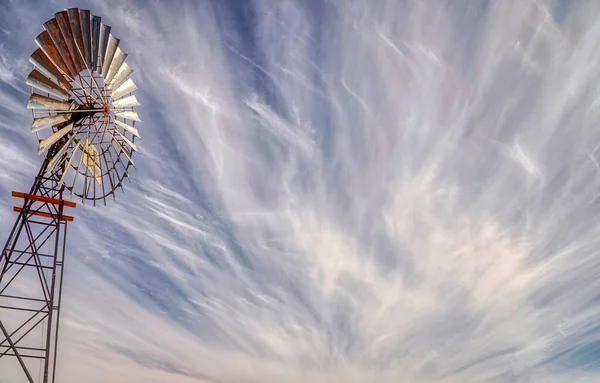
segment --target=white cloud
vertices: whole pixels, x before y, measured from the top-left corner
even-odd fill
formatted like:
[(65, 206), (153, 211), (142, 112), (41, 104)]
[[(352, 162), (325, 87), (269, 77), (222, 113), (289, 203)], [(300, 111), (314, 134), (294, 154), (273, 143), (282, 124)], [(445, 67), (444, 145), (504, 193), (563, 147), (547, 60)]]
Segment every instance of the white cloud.
[[(556, 358), (562, 353), (600, 340), (595, 324), (599, 318), (596, 245), (598, 180), (597, 165), (590, 159), (599, 140), (595, 84), (600, 74), (600, 54), (595, 47), (600, 31), (594, 4), (576, 5), (560, 24), (552, 19), (555, 10), (534, 2), (495, 2), (487, 8), (476, 8), (471, 2), (297, 2), (288, 0), (247, 3), (150, 3), (138, 8), (117, 2), (93, 4), (129, 49), (143, 104), (143, 150), (125, 194), (105, 208), (79, 207), (71, 238), (64, 311), (61, 376), (64, 381), (191, 382), (399, 382), (596, 381), (598, 369), (584, 369), (584, 355)], [(11, 179), (13, 170), (0, 175)]]

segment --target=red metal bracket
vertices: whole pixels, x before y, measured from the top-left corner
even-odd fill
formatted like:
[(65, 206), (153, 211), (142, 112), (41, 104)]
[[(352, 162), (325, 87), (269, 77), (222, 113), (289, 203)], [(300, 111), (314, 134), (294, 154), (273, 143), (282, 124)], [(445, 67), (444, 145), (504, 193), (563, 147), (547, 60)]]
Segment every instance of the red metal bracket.
[[(34, 215), (48, 218), (57, 219), (56, 215), (44, 212), (31, 211), (27, 214)], [(74, 217), (70, 216), (63, 215), (61, 220), (69, 222), (72, 222), (74, 219)], [(17, 207), (13, 207), (13, 211), (17, 212), (21, 212), (23, 208)]]
[(41, 196), (29, 194), (18, 192), (13, 191), (12, 194), (13, 197), (22, 198), (36, 201), (41, 202), (50, 203), (58, 205), (62, 204), (67, 207), (71, 207), (76, 208), (76, 203), (69, 201)]

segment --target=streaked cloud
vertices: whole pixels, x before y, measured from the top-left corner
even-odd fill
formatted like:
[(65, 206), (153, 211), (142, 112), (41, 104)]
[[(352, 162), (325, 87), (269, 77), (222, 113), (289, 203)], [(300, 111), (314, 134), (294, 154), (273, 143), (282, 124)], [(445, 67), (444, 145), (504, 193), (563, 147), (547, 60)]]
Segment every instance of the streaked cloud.
[[(592, 2), (492, 2), (444, 1), (231, 1), (82, 2), (111, 26), (128, 52), (140, 90), (142, 151), (124, 195), (106, 207), (79, 206), (70, 236), (59, 373), (64, 382), (441, 382), (594, 382), (598, 380), (600, 262), (598, 256), (598, 98), (595, 86), (600, 75), (598, 5)], [(2, 217), (11, 217), (9, 190), (27, 188), (38, 163), (28, 131), (27, 89), (20, 79), (28, 72), (15, 62), (28, 57), (44, 20), (68, 3), (54, 0), (51, 4), (10, 2), (3, 6), (13, 19), (1, 18), (0, 78), (12, 79), (0, 85), (0, 182)], [(1, 219), (0, 230), (7, 232), (11, 219)]]

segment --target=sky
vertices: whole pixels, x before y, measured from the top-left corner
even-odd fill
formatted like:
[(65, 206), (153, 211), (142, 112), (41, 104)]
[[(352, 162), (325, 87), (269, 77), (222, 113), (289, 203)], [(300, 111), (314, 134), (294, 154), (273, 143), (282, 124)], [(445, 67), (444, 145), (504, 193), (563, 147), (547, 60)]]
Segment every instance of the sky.
[[(27, 191), (41, 162), (25, 105), (30, 92), (24, 81), (32, 66), (28, 62), (43, 23), (63, 8), (91, 9), (119, 36), (138, 85), (140, 152), (124, 192), (106, 206), (77, 205), (69, 232), (57, 375), (61, 382), (227, 383), (274, 382), (415, 383), (600, 382), (600, 127), (600, 3), (592, 1), (345, 0), (49, 1), (0, 0), (0, 233), (7, 235), (13, 222), (11, 190)], [(0, 382), (21, 381), (7, 369), (0, 371)]]

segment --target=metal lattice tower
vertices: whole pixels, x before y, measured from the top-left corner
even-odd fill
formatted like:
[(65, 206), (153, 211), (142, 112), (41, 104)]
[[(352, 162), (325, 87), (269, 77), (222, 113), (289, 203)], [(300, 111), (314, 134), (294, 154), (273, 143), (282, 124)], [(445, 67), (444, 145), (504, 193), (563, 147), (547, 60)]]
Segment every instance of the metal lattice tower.
[(125, 61), (127, 55), (119, 46), (120, 40), (111, 35), (111, 27), (102, 23), (100, 17), (91, 15), (89, 11), (72, 8), (58, 13), (44, 25), (45, 30), (36, 38), (37, 49), (30, 58), (34, 68), (25, 82), (32, 87), (27, 108), (32, 110), (33, 120), (31, 130), (39, 140), (38, 153), (45, 156), (29, 193), (12, 192), (22, 203), (12, 209), (19, 214), (0, 257), (0, 382), (5, 368), (4, 359), (11, 358), (13, 371), (22, 370), (23, 381), (48, 383), (55, 381), (57, 355), (59, 351), (59, 329), (67, 230), (67, 224), (75, 219), (66, 210), (77, 207), (75, 203), (64, 199), (74, 196), (91, 201), (95, 207), (97, 200), (106, 205), (107, 197), (115, 197), (116, 188), (121, 188), (131, 166), (133, 153), (137, 150), (135, 139), (140, 137), (134, 123), (140, 121), (133, 107), (141, 105), (131, 93), (137, 88), (130, 77), (132, 70)]

